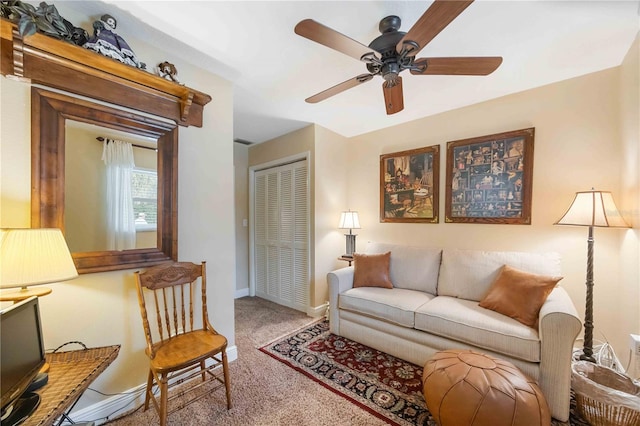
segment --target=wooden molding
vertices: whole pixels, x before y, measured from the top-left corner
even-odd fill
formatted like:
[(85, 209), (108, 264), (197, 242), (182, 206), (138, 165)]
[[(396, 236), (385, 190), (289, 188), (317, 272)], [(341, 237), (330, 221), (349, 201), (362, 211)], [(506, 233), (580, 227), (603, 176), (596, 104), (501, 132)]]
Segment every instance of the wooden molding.
[(40, 84), (174, 120), (178, 125), (202, 127), (203, 107), (212, 100), (211, 96), (188, 87), (178, 84), (86, 49), (39, 33), (23, 38), (19, 34), (15, 25), (6, 19), (0, 19), (1, 53), (1, 70), (2, 75), (25, 79), (35, 84)]

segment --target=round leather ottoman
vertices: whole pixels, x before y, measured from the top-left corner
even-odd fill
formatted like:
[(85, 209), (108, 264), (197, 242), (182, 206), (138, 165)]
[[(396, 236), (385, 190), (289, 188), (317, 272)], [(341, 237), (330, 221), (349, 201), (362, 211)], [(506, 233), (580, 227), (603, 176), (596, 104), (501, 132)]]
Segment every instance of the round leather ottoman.
[(425, 365), (423, 372), (423, 392), (429, 411), (440, 426), (535, 426), (550, 425), (551, 418), (547, 403), (537, 383), (525, 375), (511, 363), (488, 355), (468, 350), (447, 350), (436, 353)]

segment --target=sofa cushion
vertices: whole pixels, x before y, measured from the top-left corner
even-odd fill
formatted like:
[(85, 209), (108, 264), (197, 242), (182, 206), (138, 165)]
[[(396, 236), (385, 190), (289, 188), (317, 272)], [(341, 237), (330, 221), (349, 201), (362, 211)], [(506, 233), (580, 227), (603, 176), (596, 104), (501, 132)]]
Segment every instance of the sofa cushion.
[(435, 297), (427, 293), (398, 288), (390, 289), (371, 287), (361, 287), (347, 290), (339, 295), (338, 304), (340, 309), (342, 309), (362, 314), (410, 328), (414, 327), (414, 313), (417, 308)]
[(538, 317), (540, 309), (553, 289), (563, 277), (553, 277), (529, 273), (504, 265), (485, 297), (480, 301), (479, 306), (508, 316), (532, 328), (538, 329)]
[(444, 249), (442, 255), (442, 262), (437, 290), (437, 295), (456, 297), (469, 300), (480, 301), (488, 291), (491, 285), (495, 280), (504, 264), (525, 272), (542, 275), (561, 276), (560, 255), (554, 252), (548, 253), (500, 252), (450, 249)]
[(415, 322), (415, 328), (424, 331), (464, 343), (472, 345), (526, 361), (533, 362), (540, 362), (540, 342), (538, 333), (533, 329), (513, 319), (493, 311), (479, 307), (477, 302), (453, 297), (439, 296), (416, 309)]
[(370, 242), (365, 251), (367, 253), (384, 253), (391, 250), (390, 271), (390, 277), (394, 287), (415, 290), (424, 291), (434, 295), (436, 294), (441, 257), (442, 250), (423, 247)]
[(354, 274), (353, 287), (381, 287), (391, 289), (393, 285), (389, 277), (390, 257), (390, 251), (382, 254), (359, 254), (355, 253), (353, 257), (354, 261)]

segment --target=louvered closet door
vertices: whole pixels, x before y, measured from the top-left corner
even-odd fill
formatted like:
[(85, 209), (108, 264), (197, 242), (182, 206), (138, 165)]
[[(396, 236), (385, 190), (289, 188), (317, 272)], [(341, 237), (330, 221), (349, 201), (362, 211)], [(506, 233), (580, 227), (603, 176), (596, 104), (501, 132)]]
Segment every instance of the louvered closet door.
[(308, 237), (309, 233), (308, 216), (308, 176), (306, 160), (260, 171), (255, 173), (254, 196), (254, 221), (255, 279), (256, 295), (283, 305), (306, 312), (309, 304), (309, 258)]

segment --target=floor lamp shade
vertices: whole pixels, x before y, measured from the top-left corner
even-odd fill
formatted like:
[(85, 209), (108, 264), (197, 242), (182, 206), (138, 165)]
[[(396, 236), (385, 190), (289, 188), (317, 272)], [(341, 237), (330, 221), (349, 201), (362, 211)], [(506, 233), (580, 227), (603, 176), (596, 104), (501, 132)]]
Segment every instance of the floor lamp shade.
[[(70, 280), (78, 276), (72, 257), (62, 233), (59, 229), (36, 228), (32, 229), (0, 229), (0, 288), (22, 288), (20, 292), (7, 293), (2, 300), (12, 300), (16, 301), (34, 295), (26, 287)], [(46, 289), (35, 293), (35, 295), (47, 294), (52, 290)]]
[(573, 201), (569, 208), (560, 220), (555, 224), (560, 225), (592, 226), (599, 227), (629, 227), (620, 214), (617, 208), (610, 192), (593, 190), (591, 191), (577, 192)]
[(349, 229), (349, 234), (345, 234), (346, 240), (346, 252), (344, 257), (352, 257), (356, 247), (355, 243), (356, 235), (352, 233), (352, 229), (360, 229), (359, 217), (357, 212), (349, 210), (341, 213), (339, 225), (339, 229)]
[(586, 300), (584, 326), (584, 347), (579, 359), (594, 362), (596, 361), (593, 355), (593, 248), (594, 242), (593, 227), (629, 227), (620, 214), (610, 192), (590, 190), (592, 191), (577, 192), (572, 203), (562, 218), (554, 224), (559, 225), (587, 226), (589, 230), (587, 244)]

